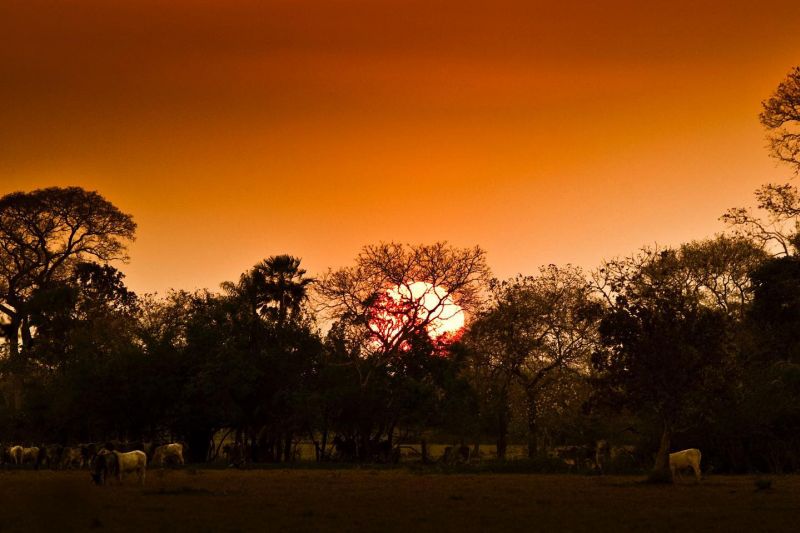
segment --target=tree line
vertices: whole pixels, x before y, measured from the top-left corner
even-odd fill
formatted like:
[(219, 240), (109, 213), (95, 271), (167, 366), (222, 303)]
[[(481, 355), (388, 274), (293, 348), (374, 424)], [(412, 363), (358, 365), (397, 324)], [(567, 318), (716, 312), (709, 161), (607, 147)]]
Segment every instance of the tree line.
[[(224, 433), (257, 462), (292, 462), (297, 441), (313, 442), (318, 460), (386, 461), (397, 444), (430, 439), (467, 444), (494, 443), (498, 459), (505, 459), (510, 442), (524, 442), (531, 461), (559, 446), (607, 441), (635, 446), (654, 465), (653, 478), (669, 478), (667, 454), (676, 447), (701, 447), (706, 461), (721, 471), (797, 471), (800, 461), (800, 194), (793, 184), (767, 184), (756, 192), (758, 210), (734, 208), (723, 215), (728, 232), (675, 247), (644, 248), (631, 256), (605, 261), (591, 273), (572, 266), (546, 265), (534, 273), (505, 280), (493, 279), (482, 248), (386, 243), (365, 246), (350, 266), (310, 277), (296, 256), (272, 255), (214, 291), (170, 291), (166, 296), (138, 295), (127, 288), (120, 269), (136, 230), (135, 221), (97, 193), (74, 187), (15, 192), (0, 198), (0, 437), (3, 441), (72, 443), (108, 439), (168, 438), (187, 442), (191, 460), (204, 462), (220, 453), (212, 437)], [(760, 119), (769, 134), (771, 154), (800, 173), (800, 68), (794, 68), (764, 105)], [(459, 331), (444, 331), (441, 326), (461, 312), (468, 321)]]

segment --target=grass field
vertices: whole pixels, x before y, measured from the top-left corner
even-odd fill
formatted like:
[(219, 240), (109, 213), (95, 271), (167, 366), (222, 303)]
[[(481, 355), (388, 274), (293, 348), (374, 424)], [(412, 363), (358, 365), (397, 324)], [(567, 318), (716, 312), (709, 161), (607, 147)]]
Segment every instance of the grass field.
[(690, 482), (669, 487), (638, 484), (638, 478), (566, 475), (414, 473), (404, 469), (390, 470), (347, 469), (339, 470), (188, 470), (149, 471), (146, 486), (140, 487), (132, 477), (122, 484), (102, 487), (91, 486), (87, 471), (42, 471), (14, 470), (0, 471), (0, 531), (193, 531), (488, 531), (795, 531), (800, 527), (800, 477), (775, 477), (769, 490), (757, 490), (754, 477), (711, 477), (698, 486)]

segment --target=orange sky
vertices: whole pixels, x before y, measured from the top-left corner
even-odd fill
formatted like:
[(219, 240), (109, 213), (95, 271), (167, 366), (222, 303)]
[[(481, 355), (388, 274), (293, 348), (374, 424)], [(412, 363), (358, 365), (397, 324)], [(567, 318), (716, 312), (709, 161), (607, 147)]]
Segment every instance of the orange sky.
[(124, 267), (130, 287), (142, 291), (218, 286), (266, 256), (283, 252), (299, 255), (311, 273), (348, 264), (363, 244), (387, 240), (483, 245), (496, 276), (533, 272), (539, 264), (572, 262), (591, 269), (604, 257), (627, 253), (646, 243), (674, 244), (720, 231), (719, 215), (728, 207), (750, 203), (752, 190), (762, 182), (784, 179), (789, 174), (767, 157), (757, 115), (760, 103), (800, 58), (800, 1), (612, 1), (608, 2), (321, 0), (248, 1), (5, 0), (0, 3), (0, 193), (70, 183), (97, 190), (137, 219), (139, 229), (130, 264)]

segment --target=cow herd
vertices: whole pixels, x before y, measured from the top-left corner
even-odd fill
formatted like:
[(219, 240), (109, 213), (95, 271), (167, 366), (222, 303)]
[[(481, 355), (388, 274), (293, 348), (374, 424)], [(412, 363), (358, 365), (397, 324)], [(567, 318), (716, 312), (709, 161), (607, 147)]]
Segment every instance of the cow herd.
[(147, 465), (163, 467), (168, 464), (184, 465), (185, 444), (173, 443), (158, 445), (152, 442), (125, 442), (111, 441), (104, 444), (91, 443), (74, 446), (51, 445), (26, 447), (19, 445), (8, 445), (0, 446), (0, 460), (5, 465), (31, 465), (35, 468), (66, 469), (89, 469), (93, 481), (101, 486), (108, 480), (114, 478), (121, 482), (125, 474), (135, 473), (140, 483), (144, 484)]
[[(104, 444), (91, 443), (74, 446), (50, 445), (42, 446), (0, 445), (0, 462), (5, 465), (31, 465), (35, 468), (66, 469), (89, 469), (93, 481), (99, 485), (105, 484), (107, 480), (114, 479), (121, 482), (125, 474), (135, 473), (140, 483), (144, 484), (147, 466), (184, 465), (185, 447), (184, 443), (170, 443), (161, 445), (151, 442), (127, 442), (111, 441)], [(608, 464), (626, 457), (633, 458), (636, 449), (632, 446), (609, 446), (607, 441), (599, 441), (593, 449), (587, 446), (558, 446), (548, 451), (549, 456), (562, 462), (570, 468), (581, 470), (586, 469), (604, 473)], [(669, 454), (669, 466), (673, 477), (679, 476), (683, 470), (691, 470), (697, 481), (701, 481), (701, 452), (696, 447)], [(441, 461), (446, 462), (470, 462), (470, 448), (463, 446), (459, 448), (447, 447)]]

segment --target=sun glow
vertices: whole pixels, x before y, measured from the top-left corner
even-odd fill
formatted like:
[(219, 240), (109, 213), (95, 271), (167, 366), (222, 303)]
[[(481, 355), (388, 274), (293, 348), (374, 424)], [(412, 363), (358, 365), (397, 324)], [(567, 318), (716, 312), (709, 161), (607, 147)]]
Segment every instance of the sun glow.
[(454, 303), (452, 298), (445, 289), (439, 286), (434, 286), (426, 282), (415, 282), (386, 291), (388, 295), (398, 302), (406, 301), (419, 302), (421, 309), (419, 320), (429, 320), (427, 331), (432, 338), (437, 338), (445, 334), (458, 332), (464, 325), (464, 313), (460, 306)]
[(434, 340), (443, 340), (449, 336), (455, 336), (462, 330), (465, 320), (463, 309), (455, 303), (446, 289), (426, 282), (410, 282), (386, 290), (375, 306), (373, 318), (370, 323), (370, 327), (377, 336), (392, 343), (396, 341), (403, 341), (397, 337), (402, 336), (407, 327), (414, 322), (423, 324), (430, 338)]

